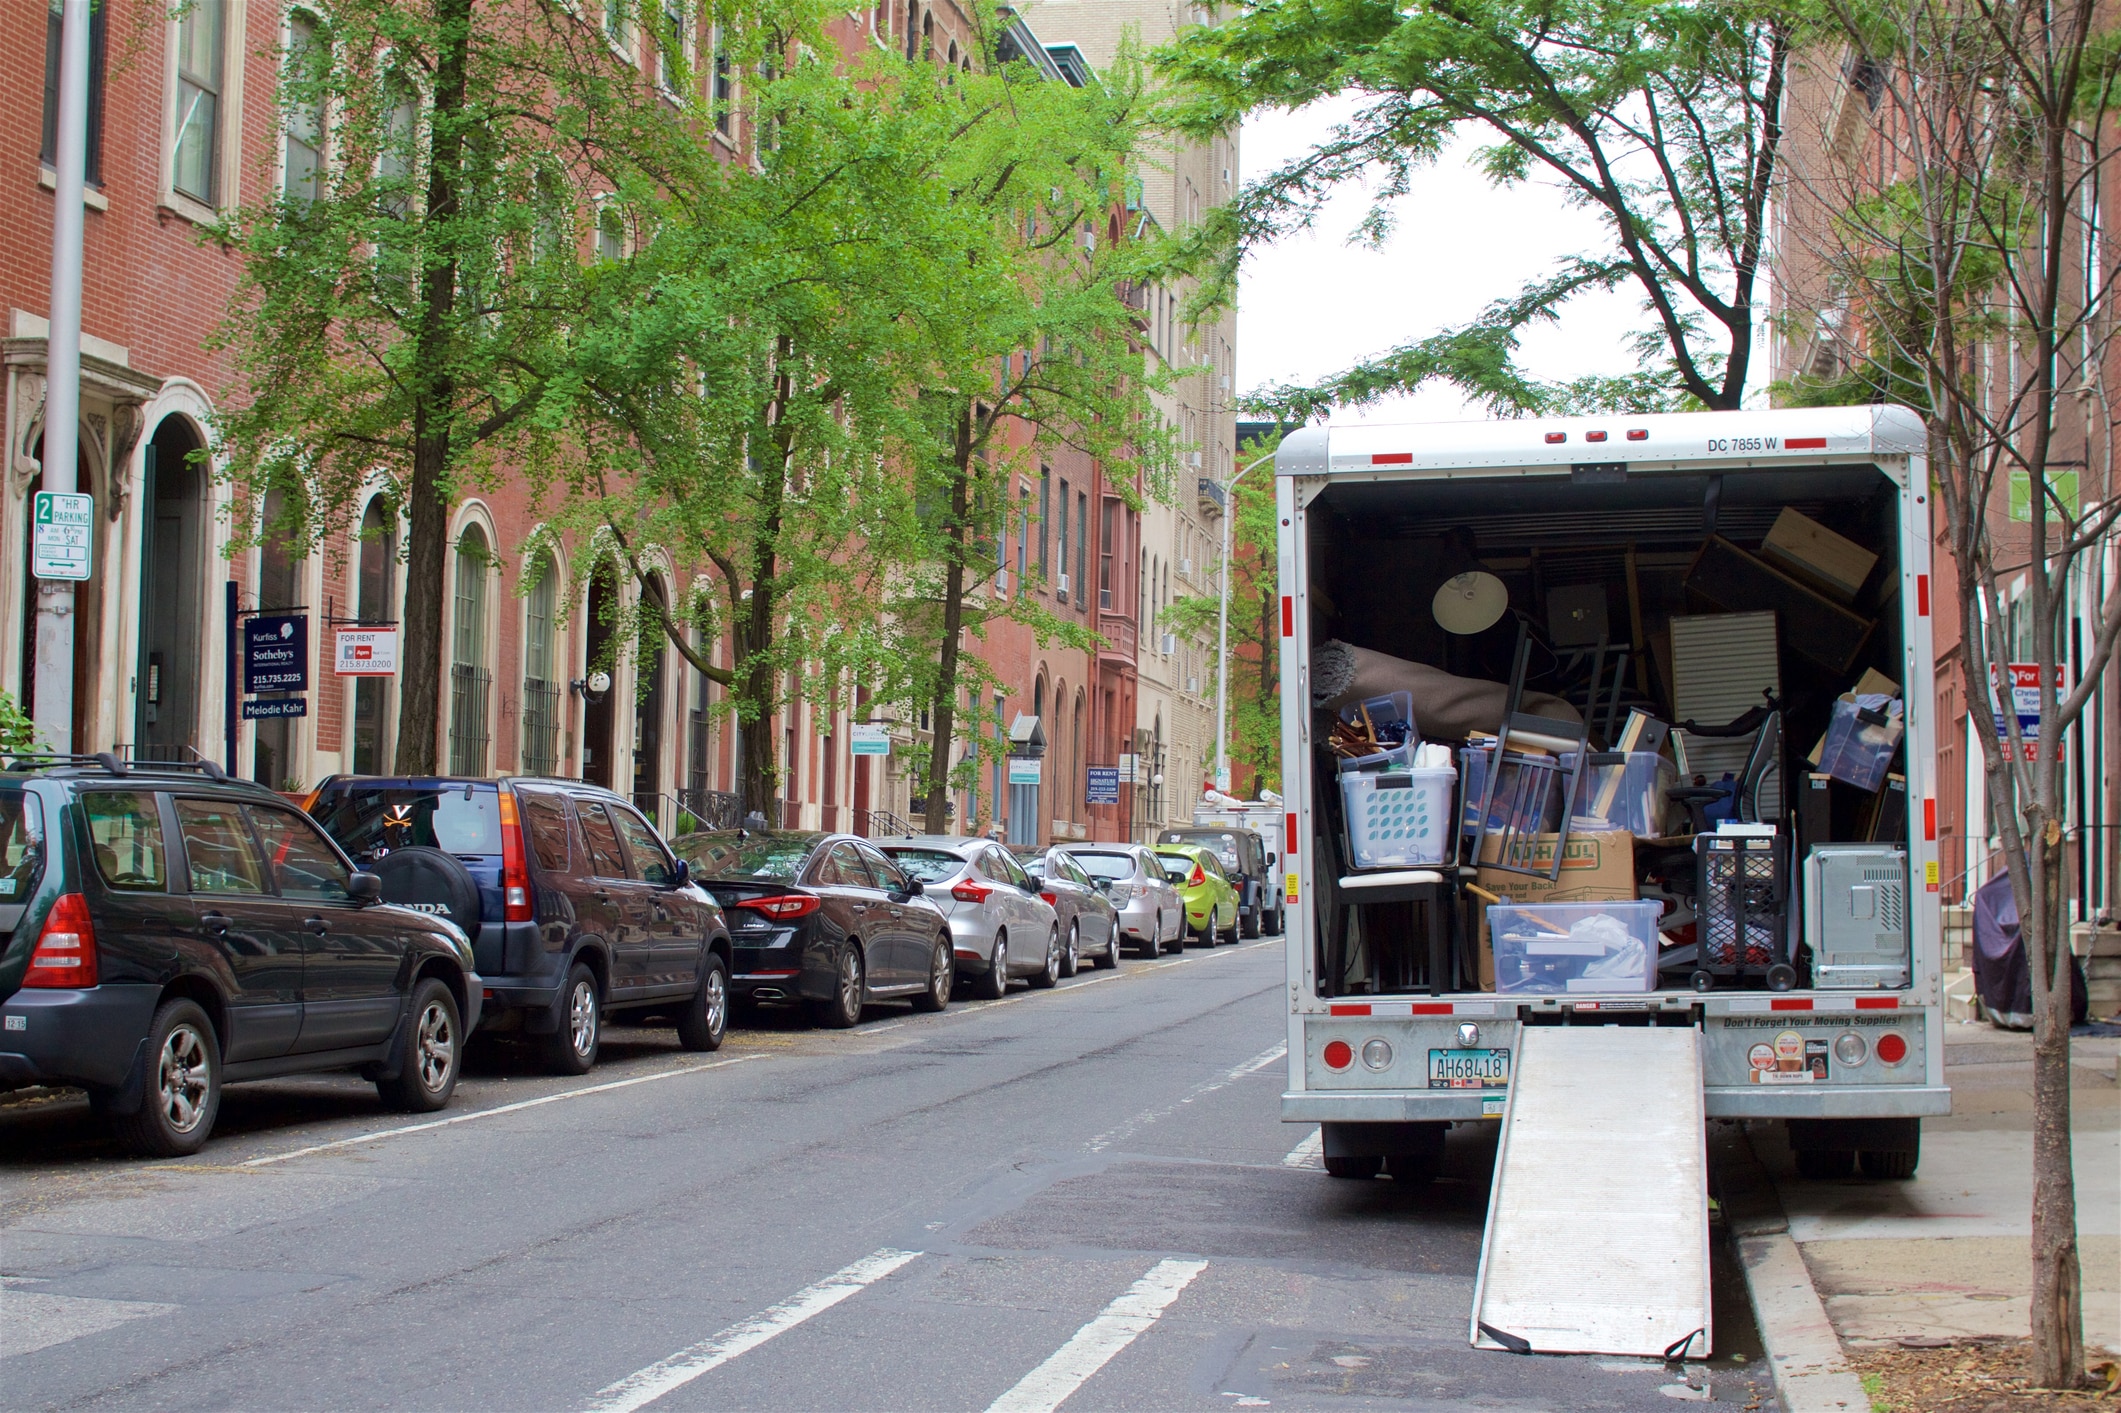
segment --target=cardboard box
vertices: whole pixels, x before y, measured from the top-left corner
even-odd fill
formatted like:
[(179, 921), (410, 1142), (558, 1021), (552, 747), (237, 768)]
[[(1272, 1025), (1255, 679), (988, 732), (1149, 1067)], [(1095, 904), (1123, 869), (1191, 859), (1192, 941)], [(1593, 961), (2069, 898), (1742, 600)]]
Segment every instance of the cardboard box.
[[(1545, 877), (1502, 870), (1485, 861), (1499, 856), (1500, 839), (1489, 839), (1477, 877), (1477, 886), (1510, 902), (1522, 904), (1633, 900), (1637, 897), (1633, 858), (1633, 835), (1625, 831), (1571, 832), (1565, 848), (1559, 877), (1551, 882)], [(1481, 989), (1494, 990), (1493, 956), (1484, 907), (1480, 911), (1478, 963)], [(1529, 836), (1531, 865), (1541, 869), (1552, 868), (1558, 834), (1542, 833)]]
[(1878, 561), (1878, 557), (1793, 509), (1783, 509), (1760, 548), (1760, 555), (1845, 603), (1853, 603)]

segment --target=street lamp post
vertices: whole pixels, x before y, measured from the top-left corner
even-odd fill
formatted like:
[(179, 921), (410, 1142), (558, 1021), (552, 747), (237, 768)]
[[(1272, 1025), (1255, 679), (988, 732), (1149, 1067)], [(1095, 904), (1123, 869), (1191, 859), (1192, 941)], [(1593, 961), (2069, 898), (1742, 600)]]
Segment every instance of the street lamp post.
[[(83, 218), (91, 12), (89, 0), (64, 0), (62, 18), (54, 173), (54, 222), (46, 362), (46, 394), (41, 462), (43, 492), (75, 493), (79, 419)], [(69, 579), (55, 578), (38, 581), (33, 671), (35, 722), (49, 749), (73, 751), (74, 585)]]
[(1216, 708), (1216, 750), (1215, 781), (1217, 789), (1226, 792), (1232, 787), (1227, 758), (1227, 690), (1228, 612), (1230, 583), (1231, 526), (1236, 513), (1236, 485), (1245, 475), (1274, 459), (1274, 453), (1268, 453), (1245, 466), (1233, 476), (1227, 486), (1221, 533), (1221, 547)]

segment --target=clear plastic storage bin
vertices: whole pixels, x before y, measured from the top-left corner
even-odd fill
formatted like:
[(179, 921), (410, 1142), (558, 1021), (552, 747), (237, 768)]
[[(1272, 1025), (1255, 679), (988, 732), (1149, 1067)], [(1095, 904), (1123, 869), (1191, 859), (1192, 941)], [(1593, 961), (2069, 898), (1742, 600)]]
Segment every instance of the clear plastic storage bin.
[(1657, 922), (1663, 906), (1657, 901), (1614, 901), (1606, 902), (1490, 905), (1487, 910), (1497, 992), (1550, 994), (1651, 991), (1656, 987), (1658, 946)]
[[(1521, 767), (1513, 762), (1506, 766), (1490, 809), (1489, 830), (1497, 833), (1510, 826), (1520, 833), (1551, 832), (1557, 828), (1560, 816), (1559, 798), (1561, 793), (1559, 772), (1552, 772), (1539, 788), (1535, 788), (1512, 819), (1510, 804)], [(1465, 781), (1461, 814), (1461, 829), (1468, 837), (1477, 832), (1477, 822), (1488, 764), (1494, 749), (1492, 740), (1485, 746), (1463, 746), (1459, 752), (1460, 767)]]
[(1346, 772), (1339, 777), (1347, 821), (1350, 863), (1357, 869), (1438, 865), (1446, 858), (1452, 838), (1452, 796), (1457, 772), (1447, 769)]
[(1818, 765), (1819, 771), (1856, 788), (1876, 793), (1883, 785), (1904, 734), (1904, 709), (1900, 699), (1882, 694), (1844, 695), (1833, 703), (1825, 742)]
[(1598, 764), (1600, 753), (1594, 753), (1584, 773), (1571, 822), (1572, 830), (1625, 830), (1640, 838), (1663, 837), (1671, 806), (1665, 790), (1677, 783), (1676, 768), (1670, 760), (1654, 752), (1627, 752), (1622, 762)]
[(1341, 709), (1340, 716), (1343, 722), (1358, 723), (1367, 714), (1372, 729), (1386, 748), (1377, 753), (1341, 760), (1340, 771), (1344, 774), (1360, 771), (1401, 770), (1411, 768), (1419, 738), (1410, 692), (1400, 691), (1368, 699)]

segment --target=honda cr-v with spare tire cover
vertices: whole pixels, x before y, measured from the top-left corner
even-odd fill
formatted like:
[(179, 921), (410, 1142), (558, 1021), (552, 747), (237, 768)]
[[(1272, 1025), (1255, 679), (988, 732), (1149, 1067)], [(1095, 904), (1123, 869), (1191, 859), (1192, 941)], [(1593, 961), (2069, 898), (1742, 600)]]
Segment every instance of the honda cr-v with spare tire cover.
[(480, 1020), (482, 987), (466, 936), (446, 919), (383, 904), (379, 879), (357, 869), (313, 822), (265, 787), (227, 778), (214, 766), (130, 765), (105, 757), (16, 757), (0, 775), (0, 1087), (79, 1086), (127, 1149), (151, 1157), (196, 1153), (214, 1128), (224, 1084), (336, 1068), (356, 1068), (394, 1109), (432, 1112), (449, 1102), (460, 1071), (465, 1031)]
[(719, 1048), (727, 1027), (731, 950), (722, 910), (630, 801), (582, 781), (523, 777), (502, 778), (333, 776), (309, 800), (309, 811), (361, 866), (377, 874), (384, 899), (454, 922), (469, 936), (484, 986), (484, 1030), (518, 1033), (533, 1043), (554, 1072), (581, 1074), (595, 1064), (605, 1021), (667, 1019), (686, 1050)]

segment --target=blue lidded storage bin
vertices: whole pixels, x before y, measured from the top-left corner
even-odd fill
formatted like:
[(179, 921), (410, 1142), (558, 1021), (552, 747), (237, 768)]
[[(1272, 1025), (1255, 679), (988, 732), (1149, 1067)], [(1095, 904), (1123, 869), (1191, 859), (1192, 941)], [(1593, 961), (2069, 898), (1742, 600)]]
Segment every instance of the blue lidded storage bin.
[(1657, 977), (1659, 901), (1636, 901), (1489, 905), (1487, 913), (1497, 991), (1542, 994), (1654, 991)]

